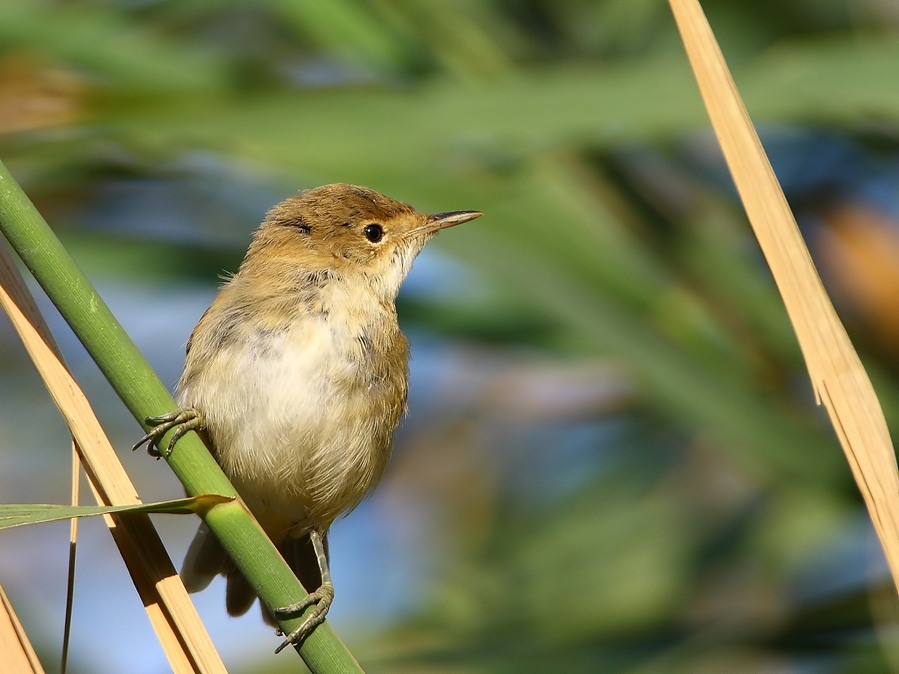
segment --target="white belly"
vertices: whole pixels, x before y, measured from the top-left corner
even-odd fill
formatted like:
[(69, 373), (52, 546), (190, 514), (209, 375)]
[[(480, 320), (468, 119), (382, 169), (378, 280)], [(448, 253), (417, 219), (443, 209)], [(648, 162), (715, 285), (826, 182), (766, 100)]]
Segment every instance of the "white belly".
[(337, 516), (355, 507), (380, 478), (389, 456), (391, 437), (405, 404), (405, 367), (400, 375), (403, 400), (397, 405), (388, 403), (390, 396), (397, 397), (396, 381), (373, 381), (366, 371), (365, 356), (355, 338), (337, 338), (325, 320), (308, 319), (280, 331), (262, 331), (239, 341), (232, 341), (217, 352), (211, 363), (184, 375), (178, 401), (183, 407), (195, 406), (202, 414), (219, 462), (251, 510), (267, 529), (289, 527), (297, 533), (314, 526), (326, 529)]

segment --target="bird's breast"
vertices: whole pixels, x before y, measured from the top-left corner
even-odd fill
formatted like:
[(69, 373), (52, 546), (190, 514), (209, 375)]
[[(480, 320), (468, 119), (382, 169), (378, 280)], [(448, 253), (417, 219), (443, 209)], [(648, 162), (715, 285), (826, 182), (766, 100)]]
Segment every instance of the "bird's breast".
[(194, 352), (201, 341), (195, 338), (179, 387), (179, 404), (196, 407), (202, 413), (219, 462), (258, 519), (281, 522), (286, 514), (289, 526), (300, 529), (309, 526), (327, 527), (337, 516), (353, 508), (379, 480), (389, 457), (392, 437), (406, 405), (408, 347), (395, 322), (347, 321), (332, 312), (305, 312), (284, 326), (261, 320), (240, 323), (211, 357), (199, 359)]

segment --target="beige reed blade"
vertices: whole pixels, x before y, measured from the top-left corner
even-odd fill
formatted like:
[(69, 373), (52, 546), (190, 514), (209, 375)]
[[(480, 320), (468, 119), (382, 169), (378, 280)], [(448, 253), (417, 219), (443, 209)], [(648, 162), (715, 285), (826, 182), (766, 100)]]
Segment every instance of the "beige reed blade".
[[(106, 505), (119, 505), (140, 503), (137, 493), (109, 442), (83, 393), (67, 369), (37, 308), (12, 260), (5, 243), (0, 240), (0, 304), (9, 316), (56, 404), (68, 424), (98, 503)], [(106, 521), (130, 573), (173, 671), (178, 672), (226, 672), (225, 668), (148, 516), (132, 515), (127, 517), (107, 516)]]
[(15, 612), (11, 603), (2, 586), (0, 586), (0, 651), (3, 655), (0, 664), (0, 672), (15, 672), (19, 674), (44, 674), (44, 670)]
[(899, 477), (895, 455), (881, 408), (870, 381), (823, 286), (788, 205), (738, 93), (710, 27), (697, 0), (670, 0), (670, 4), (715, 132), (751, 224), (777, 284), (798, 339), (818, 401), (825, 406), (872, 519), (895, 583), (899, 588)]

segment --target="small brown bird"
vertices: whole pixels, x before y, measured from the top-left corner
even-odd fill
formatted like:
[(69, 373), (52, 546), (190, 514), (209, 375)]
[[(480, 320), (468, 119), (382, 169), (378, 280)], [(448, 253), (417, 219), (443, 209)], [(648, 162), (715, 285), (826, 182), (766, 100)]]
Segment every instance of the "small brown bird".
[[(327, 531), (337, 517), (354, 509), (379, 481), (389, 458), (393, 434), (407, 406), (409, 345), (398, 325), (395, 298), (416, 256), (437, 231), (478, 218), (480, 211), (458, 211), (428, 215), (367, 188), (334, 183), (293, 196), (272, 208), (259, 228), (237, 273), (224, 284), (192, 333), (176, 396), (181, 409), (147, 421), (156, 426), (136, 446), (155, 441), (173, 427), (178, 438), (190, 429), (204, 433), (215, 457), (245, 502), (310, 593), (303, 604), (276, 611), (314, 607), (292, 640), (301, 640), (324, 619), (335, 594), (328, 567)], [(181, 577), (191, 593), (205, 588), (217, 573), (227, 576), (226, 607), (231, 616), (246, 613), (256, 595), (205, 525), (201, 526), (186, 556)]]

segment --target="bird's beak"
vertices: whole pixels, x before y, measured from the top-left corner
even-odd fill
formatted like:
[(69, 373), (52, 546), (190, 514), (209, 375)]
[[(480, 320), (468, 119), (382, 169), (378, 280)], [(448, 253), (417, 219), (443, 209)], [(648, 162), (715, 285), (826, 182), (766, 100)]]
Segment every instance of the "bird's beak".
[(480, 211), (454, 211), (429, 215), (426, 226), (428, 230), (434, 232), (468, 222), (477, 218), (483, 215)]

